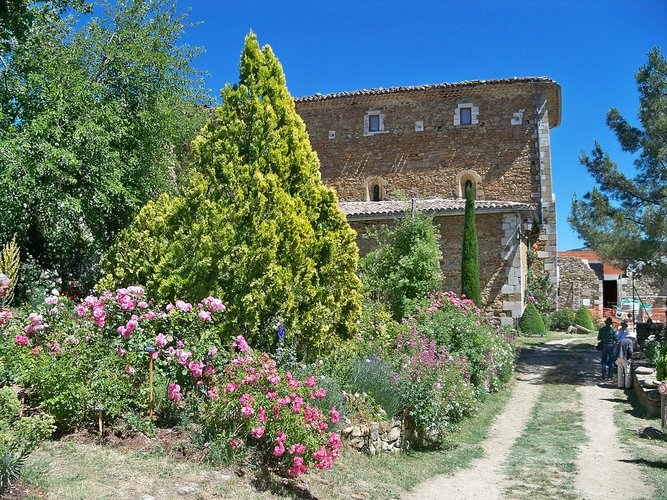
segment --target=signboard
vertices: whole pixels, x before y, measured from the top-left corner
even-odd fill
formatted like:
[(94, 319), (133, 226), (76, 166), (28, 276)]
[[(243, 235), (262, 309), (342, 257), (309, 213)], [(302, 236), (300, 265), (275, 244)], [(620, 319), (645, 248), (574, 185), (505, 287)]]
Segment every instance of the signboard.
[(658, 387), (658, 391), (662, 394), (664, 395), (667, 394), (667, 383), (663, 382)]

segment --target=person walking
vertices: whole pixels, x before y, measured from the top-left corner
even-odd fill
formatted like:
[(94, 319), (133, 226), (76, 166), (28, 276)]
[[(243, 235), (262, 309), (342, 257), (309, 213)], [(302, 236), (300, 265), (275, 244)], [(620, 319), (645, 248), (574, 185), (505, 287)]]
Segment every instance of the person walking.
[(634, 332), (628, 332), (616, 345), (614, 351), (616, 360), (618, 380), (617, 383), (617, 387), (621, 389), (629, 389), (632, 387), (631, 370), (631, 358), (636, 346), (636, 337)]
[(612, 372), (614, 365), (614, 347), (616, 340), (616, 332), (611, 326), (613, 321), (611, 317), (605, 318), (605, 326), (600, 329), (597, 338), (601, 343), (601, 363), (602, 379), (608, 378), (612, 379)]

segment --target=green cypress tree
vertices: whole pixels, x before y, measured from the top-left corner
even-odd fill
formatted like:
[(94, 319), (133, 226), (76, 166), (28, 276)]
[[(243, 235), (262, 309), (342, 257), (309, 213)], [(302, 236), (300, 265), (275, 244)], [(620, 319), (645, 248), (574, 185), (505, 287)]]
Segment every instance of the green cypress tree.
[(471, 183), (466, 183), (465, 193), (466, 197), (464, 227), (461, 266), (461, 293), (468, 298), (473, 300), (476, 305), (481, 305), (480, 290), (479, 265), (478, 242), (475, 218), (475, 210), (474, 201), (475, 197), (474, 190)]
[(122, 233), (102, 263), (105, 274), (99, 286), (110, 287), (136, 282), (145, 284), (149, 293), (164, 301), (179, 297), (197, 300), (211, 293), (222, 297), (227, 306), (226, 330), (232, 334), (244, 333), (252, 345), (269, 350), (276, 341), (270, 326), (280, 317), (284, 322), (286, 333), (306, 352), (320, 351), (329, 347), (332, 336), (348, 337), (355, 331), (360, 314), (360, 282), (356, 272), (358, 257), (355, 234), (338, 208), (336, 193), (321, 183), (318, 158), (310, 145), (304, 123), (295, 111), (293, 99), (288, 93), (282, 68), (269, 47), (260, 48), (253, 33), (247, 37), (241, 58), (239, 84), (225, 86), (222, 92), (223, 104), (215, 110), (214, 117), (193, 142), (194, 161), (199, 174), (193, 176), (181, 197), (164, 197), (145, 206), (130, 229)]
[(543, 319), (536, 307), (532, 303), (528, 303), (525, 308), (519, 322), (519, 329), (522, 334), (533, 334), (544, 335), (548, 332)]

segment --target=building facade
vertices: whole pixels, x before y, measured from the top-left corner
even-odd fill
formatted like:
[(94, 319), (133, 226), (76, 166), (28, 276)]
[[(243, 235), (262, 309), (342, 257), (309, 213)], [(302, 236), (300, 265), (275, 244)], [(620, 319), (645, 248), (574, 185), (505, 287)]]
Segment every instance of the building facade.
[(364, 234), (370, 226), (389, 222), (416, 209), (433, 216), (440, 230), (445, 288), (460, 292), (460, 259), (462, 240), (465, 185), (472, 182), (476, 193), (476, 207), (484, 307), (506, 324), (514, 324), (523, 311), (529, 249), (533, 250), (539, 266), (555, 279), (557, 266), (555, 201), (552, 189), (550, 143), (550, 129), (559, 125), (561, 113), (560, 85), (542, 76), (370, 90), (304, 97), (296, 100), (296, 108), (306, 125), (312, 145), (320, 157), (322, 180), (337, 191), (341, 207), (358, 233), (362, 253), (370, 248)]

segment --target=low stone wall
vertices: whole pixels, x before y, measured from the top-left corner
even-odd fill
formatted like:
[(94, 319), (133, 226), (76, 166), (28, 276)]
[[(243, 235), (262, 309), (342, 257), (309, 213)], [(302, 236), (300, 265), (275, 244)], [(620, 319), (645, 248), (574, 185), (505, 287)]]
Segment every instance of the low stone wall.
[(638, 399), (639, 403), (644, 410), (647, 418), (660, 417), (660, 394), (657, 388), (660, 382), (656, 378), (655, 370), (646, 360), (632, 360), (632, 369), (633, 389)]
[(399, 452), (406, 447), (407, 442), (405, 436), (403, 425), (400, 419), (392, 419), (392, 422), (373, 422), (366, 424), (352, 424), (342, 429), (341, 435), (348, 445), (353, 448), (373, 456), (383, 453)]

